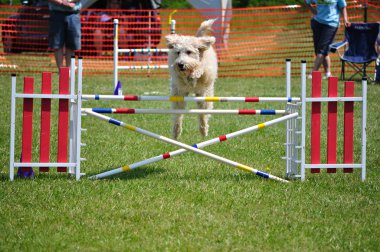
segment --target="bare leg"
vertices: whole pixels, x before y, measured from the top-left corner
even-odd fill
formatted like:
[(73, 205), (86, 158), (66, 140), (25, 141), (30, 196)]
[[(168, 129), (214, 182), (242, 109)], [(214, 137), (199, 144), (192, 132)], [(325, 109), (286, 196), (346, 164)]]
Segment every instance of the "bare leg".
[(70, 67), (71, 63), (71, 57), (75, 55), (75, 51), (71, 49), (66, 49), (66, 56), (65, 54), (66, 62), (66, 67)]
[(328, 54), (324, 59), (323, 64), (326, 75), (328, 73), (331, 73), (331, 60)]
[(54, 51), (56, 63), (58, 70), (63, 66), (63, 48), (58, 48), (60, 49), (55, 49), (55, 51)]
[(314, 63), (313, 71), (318, 71), (321, 65), (324, 63), (325, 59), (324, 55), (320, 54), (316, 55), (316, 57)]

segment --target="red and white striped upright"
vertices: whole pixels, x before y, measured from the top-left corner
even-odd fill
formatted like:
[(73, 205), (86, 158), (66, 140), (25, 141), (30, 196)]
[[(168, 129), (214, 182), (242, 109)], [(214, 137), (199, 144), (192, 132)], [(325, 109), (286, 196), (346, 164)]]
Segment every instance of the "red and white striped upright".
[[(327, 169), (327, 173), (336, 173), (336, 168), (343, 169), (344, 174), (353, 172), (353, 168), (361, 169), (361, 178), (364, 182), (366, 175), (366, 120), (367, 79), (363, 77), (362, 84), (362, 97), (354, 97), (354, 81), (345, 81), (345, 92), (343, 97), (338, 97), (338, 80), (335, 76), (328, 79), (328, 97), (322, 97), (322, 77), (320, 72), (312, 72), (312, 98), (306, 98), (306, 67), (303, 65), (302, 78), (302, 128), (301, 159), (301, 179), (305, 180), (305, 169), (310, 169), (312, 173), (319, 173), (321, 169)], [(361, 149), (361, 162), (355, 163), (354, 158), (354, 102), (362, 102)], [(338, 164), (337, 159), (338, 106), (338, 102), (344, 102), (344, 119), (343, 150), (343, 162)], [(327, 111), (327, 158), (326, 163), (321, 163), (321, 103), (328, 102)], [(311, 102), (311, 121), (310, 136), (311, 140), (310, 153), (310, 164), (306, 164), (306, 145), (305, 141), (306, 137), (306, 104)]]
[[(77, 102), (78, 98), (75, 94), (75, 90), (69, 86), (70, 82), (69, 78), (70, 74), (69, 68), (64, 67), (60, 69), (59, 86), (59, 94), (52, 94), (52, 74), (47, 72), (42, 73), (41, 94), (34, 93), (34, 77), (24, 77), (24, 89), (23, 93), (16, 93), (16, 75), (12, 74), (11, 114), (10, 156), (10, 180), (14, 180), (14, 170), (17, 166), (20, 170), (20, 176), (22, 172), (33, 174), (33, 167), (39, 167), (40, 172), (45, 172), (49, 171), (49, 167), (57, 167), (57, 172), (67, 172), (67, 167), (76, 168), (76, 174), (80, 174), (79, 167), (79, 159), (75, 157), (68, 162), (68, 132), (82, 130), (77, 127), (69, 128), (69, 103), (72, 102), (74, 107), (74, 113), (80, 116), (80, 104)], [(51, 146), (51, 103), (52, 99), (57, 99), (59, 104), (58, 115), (58, 144), (57, 163), (50, 162)], [(40, 135), (39, 140), (39, 144), (40, 148), (38, 162), (33, 162), (32, 154), (33, 140), (33, 112), (35, 99), (41, 99)], [(15, 162), (15, 139), (16, 117), (16, 98), (23, 98), (23, 104), (22, 140), (21, 151), (21, 162)], [(75, 139), (76, 149), (80, 148), (80, 139)], [(81, 86), (78, 85), (78, 93), (81, 94)], [(71, 87), (75, 87), (75, 83), (71, 83)], [(75, 135), (80, 136), (76, 131)], [(76, 82), (73, 78), (71, 82)], [(79, 179), (80, 175), (75, 177)], [(81, 125), (77, 123), (73, 125)]]

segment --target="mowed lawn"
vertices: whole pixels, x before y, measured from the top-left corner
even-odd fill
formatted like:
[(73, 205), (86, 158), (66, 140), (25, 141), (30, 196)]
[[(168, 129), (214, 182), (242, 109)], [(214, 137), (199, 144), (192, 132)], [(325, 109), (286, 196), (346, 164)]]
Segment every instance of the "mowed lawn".
[[(380, 122), (379, 109), (380, 85), (368, 85), (367, 158), (367, 178), (365, 182), (360, 181), (360, 171), (344, 175), (340, 170), (335, 174), (307, 174), (305, 183), (298, 180), (285, 184), (265, 179), (193, 153), (187, 153), (102, 180), (88, 180), (89, 176), (178, 149), (167, 144), (87, 116), (82, 118), (83, 128), (87, 129), (83, 134), (82, 156), (87, 159), (82, 165), (82, 171), (87, 174), (79, 181), (54, 171), (41, 174), (36, 168), (36, 178), (9, 182), (10, 82), (10, 76), (0, 76), (1, 89), (0, 96), (1, 123), (0, 127), (0, 251), (89, 251), (93, 250), (122, 251), (380, 251), (380, 245)], [(281, 157), (285, 155), (285, 122), (258, 131), (208, 147), (204, 150), (281, 177), (285, 176), (285, 162)], [(273, 116), (261, 116), (213, 115), (210, 120), (210, 135), (206, 140), (199, 135), (196, 115), (186, 115), (184, 122), (184, 131), (180, 141), (191, 145), (273, 119)], [(285, 96), (285, 78), (222, 78), (217, 80), (215, 95), (220, 96)], [(168, 95), (168, 79), (145, 78), (135, 79), (123, 74), (122, 81), (124, 94), (149, 95)], [(113, 115), (119, 120), (165, 136), (171, 136), (171, 115)], [(85, 94), (112, 94), (112, 76), (84, 76), (83, 90)], [(87, 101), (83, 107), (171, 108), (169, 103), (155, 102), (124, 102)], [(284, 109), (285, 105), (278, 103), (215, 103), (214, 107), (218, 109)], [(361, 103), (355, 104), (355, 162), (360, 162), (360, 119)], [(38, 162), (39, 144), (39, 100), (35, 106), (35, 126), (33, 150), (33, 160)], [(16, 160), (21, 156), (21, 111), (22, 101), (18, 101), (16, 137)], [(343, 115), (339, 114), (338, 160), (342, 160), (343, 144)], [(54, 114), (52, 129), (52, 162), (56, 159), (56, 138), (57, 118)], [(292, 79), (292, 94), (297, 97), (300, 93), (300, 77), (295, 75)], [(326, 156), (326, 119), (324, 116), (321, 154), (324, 160)], [(361, 82), (355, 82), (355, 93), (360, 96), (362, 87)], [(40, 90), (40, 75), (36, 75), (36, 90)], [(22, 74), (18, 78), (18, 91), (22, 90)], [(327, 81), (323, 81), (323, 94), (327, 93)], [(54, 89), (57, 89), (57, 76), (54, 74)], [(53, 101), (52, 110), (57, 111), (57, 103)], [(189, 102), (188, 107), (195, 108), (195, 104)], [(340, 93), (344, 89), (340, 81)], [(307, 140), (309, 150), (310, 135)], [(322, 111), (327, 112), (325, 104)]]

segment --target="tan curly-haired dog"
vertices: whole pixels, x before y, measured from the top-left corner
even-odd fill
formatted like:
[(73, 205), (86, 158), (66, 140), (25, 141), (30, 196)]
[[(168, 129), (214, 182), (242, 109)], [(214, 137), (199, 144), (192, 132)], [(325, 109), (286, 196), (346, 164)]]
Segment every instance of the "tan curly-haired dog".
[[(174, 34), (166, 36), (167, 43), (169, 50), (169, 68), (171, 80), (170, 87), (172, 96), (188, 96), (191, 92), (200, 97), (210, 96), (214, 96), (214, 83), (217, 77), (217, 58), (216, 53), (212, 46), (215, 42), (215, 37), (211, 36), (206, 36), (207, 31), (210, 31), (215, 19), (211, 19), (203, 22), (198, 29), (196, 36), (186, 36)], [(182, 131), (182, 126), (183, 114), (173, 115), (173, 138), (178, 139)], [(207, 136), (209, 127), (208, 122), (209, 115), (199, 115), (199, 130), (203, 136)], [(198, 102), (198, 109), (212, 109), (214, 104), (210, 102)], [(185, 102), (172, 102), (172, 109), (184, 109), (186, 106)]]

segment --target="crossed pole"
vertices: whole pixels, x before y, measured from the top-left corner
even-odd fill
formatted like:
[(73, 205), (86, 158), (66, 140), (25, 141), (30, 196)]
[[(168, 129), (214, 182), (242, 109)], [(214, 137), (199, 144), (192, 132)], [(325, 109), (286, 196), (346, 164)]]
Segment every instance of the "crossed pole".
[(128, 165), (103, 173), (90, 177), (90, 179), (97, 179), (102, 178), (133, 169), (151, 163), (177, 155), (181, 154), (187, 151), (191, 151), (229, 165), (245, 171), (251, 172), (266, 179), (270, 179), (285, 183), (288, 183), (288, 181), (273, 175), (263, 172), (251, 167), (228, 159), (205, 151), (200, 149), (206, 146), (213, 144), (257, 130), (279, 122), (298, 117), (298, 113), (294, 113), (260, 124), (216, 138), (191, 146), (180, 142), (134, 126), (101, 114), (94, 112), (89, 109), (83, 111), (89, 115), (101, 119), (117, 126), (120, 126), (127, 129), (173, 145), (182, 148), (178, 150), (171, 152), (136, 163)]

